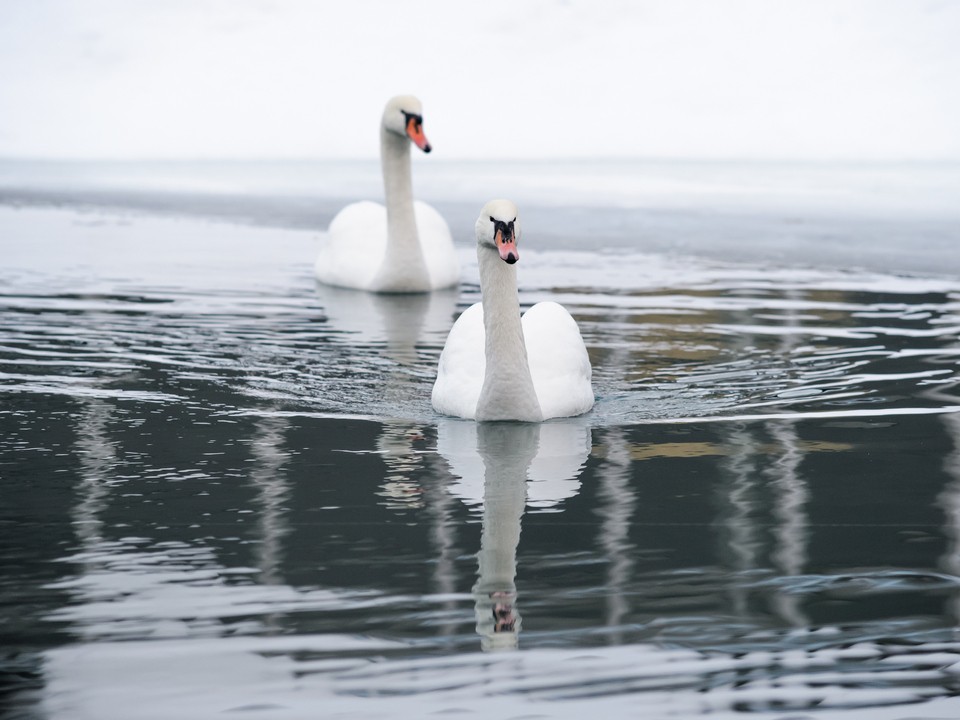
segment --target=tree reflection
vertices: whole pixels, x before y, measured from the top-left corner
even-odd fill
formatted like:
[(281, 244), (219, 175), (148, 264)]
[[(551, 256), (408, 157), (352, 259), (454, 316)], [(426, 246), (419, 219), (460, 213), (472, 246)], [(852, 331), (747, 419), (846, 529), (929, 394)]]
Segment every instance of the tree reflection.
[[(807, 559), (808, 527), (806, 508), (809, 493), (806, 482), (799, 471), (804, 454), (795, 423), (787, 421), (770, 421), (768, 429), (775, 443), (775, 454), (766, 470), (774, 495), (772, 512), (777, 521), (774, 528), (776, 544), (772, 554), (772, 558), (782, 576), (798, 576), (804, 572)], [(789, 593), (779, 592), (774, 599), (775, 612), (786, 622), (795, 627), (805, 627), (808, 619), (800, 610), (800, 598)]]
[[(953, 412), (941, 415), (941, 421), (954, 446), (952, 451), (944, 458), (943, 467), (949, 479), (937, 497), (937, 502), (942, 509), (945, 517), (944, 534), (947, 541), (946, 548), (939, 563), (942, 570), (956, 577), (960, 577), (960, 415)], [(957, 405), (957, 397), (951, 393), (960, 385), (952, 383), (928, 392), (928, 396), (949, 405)], [(952, 593), (948, 606), (948, 612), (955, 626), (960, 626), (960, 591)]]
[(622, 638), (616, 629), (621, 628), (629, 610), (625, 596), (634, 564), (634, 548), (629, 539), (629, 531), (636, 504), (636, 491), (631, 487), (632, 472), (632, 460), (630, 448), (623, 428), (611, 428), (604, 434), (604, 443), (606, 447), (603, 464), (597, 471), (600, 483), (599, 494), (602, 502), (596, 509), (601, 518), (599, 541), (607, 560), (606, 594), (606, 626), (614, 631), (609, 637), (611, 644), (621, 644)]
[[(734, 574), (730, 590), (735, 611), (742, 616), (749, 614), (748, 591), (744, 589), (744, 576), (760, 567), (765, 543), (760, 518), (766, 509), (766, 490), (771, 491), (770, 508), (774, 520), (772, 532), (776, 544), (771, 552), (771, 560), (782, 577), (802, 574), (806, 562), (808, 535), (806, 512), (808, 488), (799, 470), (806, 451), (797, 431), (795, 421), (771, 420), (763, 422), (733, 424), (726, 429), (727, 453), (720, 466), (731, 480), (724, 491), (724, 522)], [(803, 318), (797, 310), (805, 295), (795, 288), (787, 288), (783, 294), (786, 304), (781, 318), (783, 329), (775, 351), (789, 367), (792, 354), (802, 335)], [(774, 610), (783, 621), (794, 627), (804, 627), (808, 622), (800, 609), (800, 600), (788, 592), (779, 592), (773, 600)], [(759, 341), (749, 334), (738, 338), (741, 351)], [(749, 326), (749, 318), (744, 317), (743, 324)]]
[(254, 463), (249, 478), (258, 494), (256, 501), (260, 507), (259, 518), (259, 542), (255, 551), (256, 565), (260, 571), (259, 580), (266, 584), (282, 584), (283, 538), (289, 531), (285, 517), (290, 495), (289, 481), (283, 469), (291, 454), (284, 448), (285, 435), (290, 421), (284, 417), (267, 415), (257, 420), (254, 436), (249, 440)]

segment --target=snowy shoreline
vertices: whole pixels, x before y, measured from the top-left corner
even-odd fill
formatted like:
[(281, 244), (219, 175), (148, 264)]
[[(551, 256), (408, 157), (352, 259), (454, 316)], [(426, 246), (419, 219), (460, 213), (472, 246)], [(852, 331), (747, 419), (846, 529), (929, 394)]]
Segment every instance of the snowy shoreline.
[[(525, 245), (540, 250), (628, 251), (775, 267), (806, 267), (934, 276), (960, 276), (960, 209), (952, 200), (960, 194), (960, 163), (891, 163), (865, 164), (565, 161), (498, 163), (421, 161), (415, 169), (415, 192), (445, 215), (459, 246), (472, 248), (472, 228), (478, 206), (489, 197), (509, 197), (519, 203), (527, 229)], [(335, 213), (349, 201), (383, 196), (376, 161), (284, 162), (49, 162), (0, 160), (0, 206), (214, 221), (242, 226), (324, 233)]]

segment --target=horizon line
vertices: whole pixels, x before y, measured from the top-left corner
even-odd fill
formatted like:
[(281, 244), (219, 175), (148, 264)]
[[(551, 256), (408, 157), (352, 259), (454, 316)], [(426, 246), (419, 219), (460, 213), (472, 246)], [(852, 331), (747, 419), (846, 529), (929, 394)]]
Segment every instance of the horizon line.
[[(787, 156), (718, 156), (636, 155), (558, 155), (554, 156), (506, 157), (483, 157), (469, 156), (431, 159), (431, 164), (456, 162), (471, 163), (582, 163), (586, 162), (609, 163), (632, 162), (725, 164), (730, 163), (759, 164), (861, 164), (868, 165), (891, 164), (960, 164), (960, 156), (933, 157), (925, 156), (833, 156), (811, 157)], [(0, 154), (0, 162), (71, 163), (290, 163), (380, 162), (379, 155), (333, 156), (312, 155), (300, 156), (279, 155), (223, 156), (192, 156), (188, 155), (166, 156), (55, 156)]]

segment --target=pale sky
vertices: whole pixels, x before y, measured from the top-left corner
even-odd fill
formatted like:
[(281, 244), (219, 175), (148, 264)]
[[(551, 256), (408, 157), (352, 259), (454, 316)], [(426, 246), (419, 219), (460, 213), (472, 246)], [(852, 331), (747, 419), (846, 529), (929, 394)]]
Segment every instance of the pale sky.
[(159, 158), (369, 158), (378, 155), (377, 127), (384, 102), (395, 93), (415, 93), (423, 101), (426, 131), (438, 158), (666, 157), (764, 159), (960, 159), (960, 0), (403, 0), (0, 0), (0, 157)]

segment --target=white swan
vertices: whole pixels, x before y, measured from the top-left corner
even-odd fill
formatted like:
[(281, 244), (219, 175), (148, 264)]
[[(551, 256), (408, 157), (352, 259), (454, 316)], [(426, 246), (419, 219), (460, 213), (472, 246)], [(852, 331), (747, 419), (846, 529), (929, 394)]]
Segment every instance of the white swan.
[(413, 200), (410, 159), (410, 140), (426, 153), (432, 149), (423, 133), (421, 103), (413, 96), (396, 96), (386, 104), (381, 125), (381, 160), (384, 183), (386, 207), (370, 201), (357, 202), (344, 207), (333, 219), (315, 264), (315, 273), (320, 282), (331, 285), (385, 293), (425, 292), (455, 285), (459, 279), (459, 264), (448, 225), (436, 210), (424, 203)]
[(537, 421), (586, 413), (592, 406), (594, 399), (591, 383), (591, 365), (576, 322), (564, 308), (555, 302), (541, 302), (530, 308), (521, 319), (515, 265), (519, 258), (517, 246), (521, 233), (516, 205), (508, 200), (494, 200), (485, 205), (476, 224), (477, 248), (482, 300), (465, 311), (451, 329), (439, 360), (438, 373), (432, 392), (432, 405), (438, 413), (481, 421), (498, 420)]

